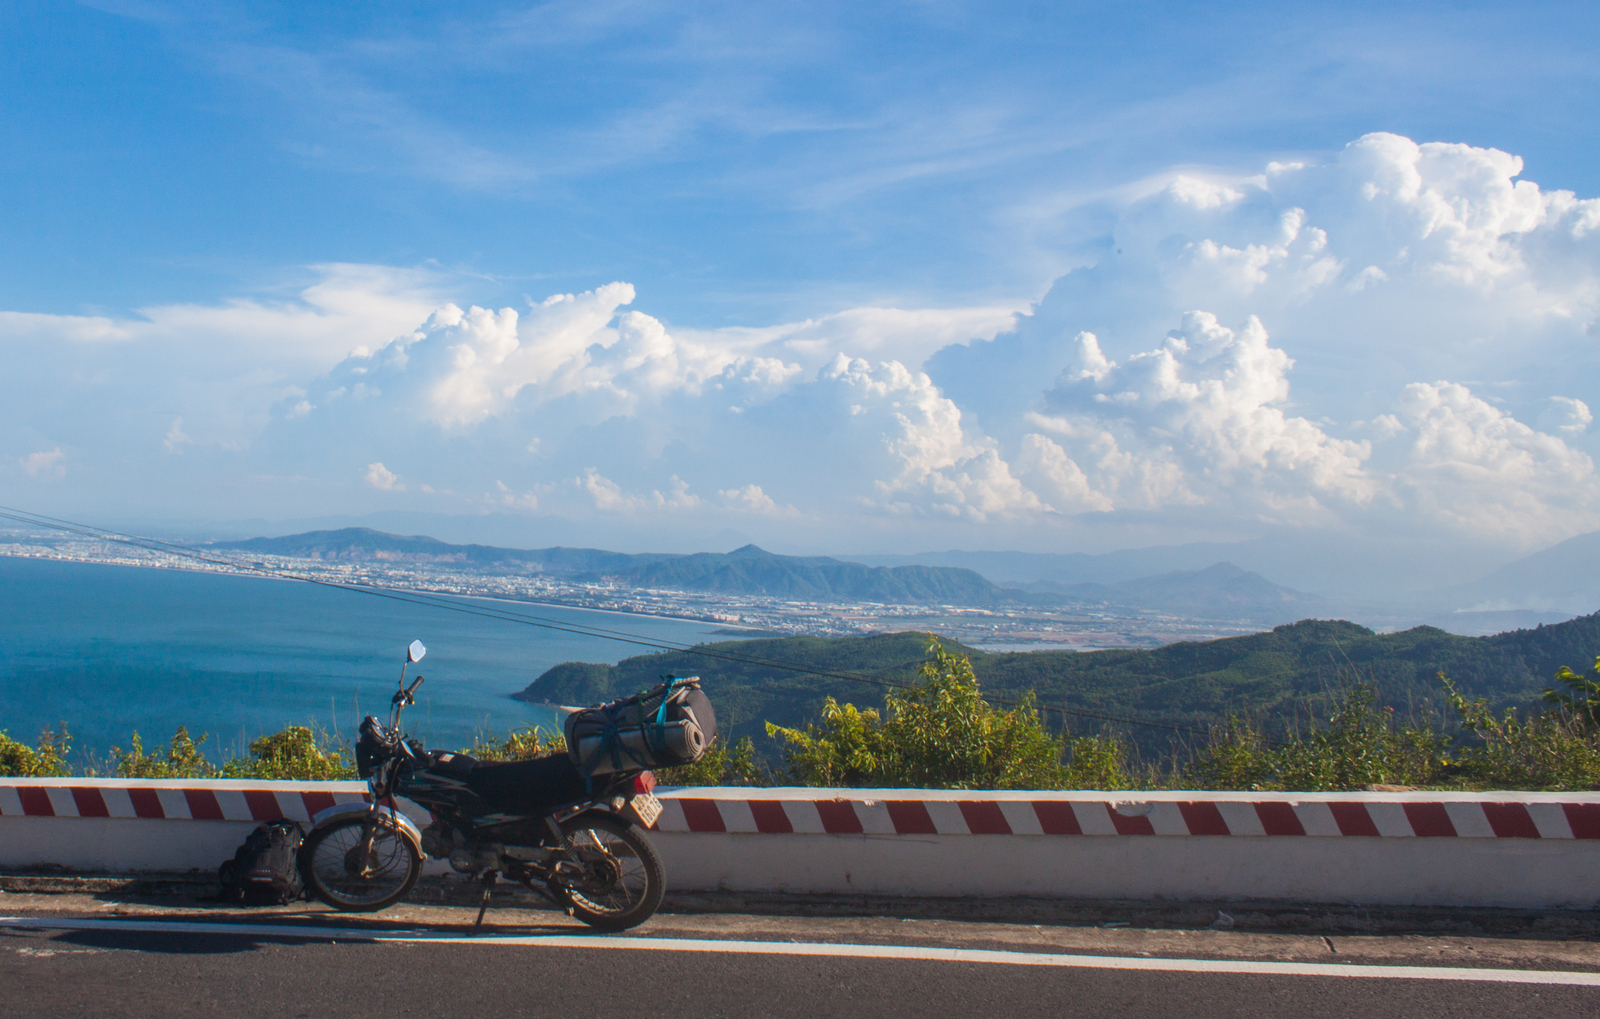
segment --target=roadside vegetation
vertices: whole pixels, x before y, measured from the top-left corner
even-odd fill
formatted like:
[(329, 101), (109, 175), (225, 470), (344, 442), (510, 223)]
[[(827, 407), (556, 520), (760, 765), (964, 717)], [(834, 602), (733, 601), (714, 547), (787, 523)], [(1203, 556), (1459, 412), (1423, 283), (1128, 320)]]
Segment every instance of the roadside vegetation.
[[(1586, 674), (1561, 667), (1535, 708), (1492, 710), (1487, 698), (1469, 698), (1442, 672), (1436, 678), (1450, 721), (1434, 711), (1403, 719), (1381, 702), (1374, 681), (1354, 678), (1327, 698), (1328, 714), (1295, 718), (1228, 717), (1201, 739), (1173, 742), (1167, 755), (1153, 756), (1112, 728), (1093, 734), (1051, 730), (1031, 693), (997, 704), (985, 699), (970, 658), (931, 638), (924, 659), (910, 684), (889, 686), (880, 709), (825, 698), (815, 720), (795, 727), (765, 724), (777, 760), (767, 760), (749, 735), (715, 743), (699, 763), (658, 772), (664, 785), (695, 785), (993, 789), (1156, 789), (1335, 791), (1377, 788), (1577, 790), (1600, 789), (1600, 657)], [(75, 764), (66, 726), (44, 730), (31, 746), (0, 732), (0, 775), (171, 778), (354, 779), (353, 749), (337, 734), (297, 725), (250, 742), (247, 755), (213, 763), (182, 725), (167, 744), (147, 747), (136, 732), (128, 749), (112, 748), (108, 759)], [(521, 760), (566, 751), (563, 738), (527, 726), (502, 735), (480, 734), (464, 752), (484, 760)]]

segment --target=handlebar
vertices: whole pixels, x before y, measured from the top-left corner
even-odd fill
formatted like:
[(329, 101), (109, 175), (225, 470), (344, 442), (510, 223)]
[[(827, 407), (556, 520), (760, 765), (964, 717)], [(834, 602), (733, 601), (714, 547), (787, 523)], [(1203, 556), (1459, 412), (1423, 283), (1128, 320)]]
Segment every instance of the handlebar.
[(414, 705), (414, 691), (422, 684), (424, 677), (419, 674), (408, 688), (400, 689), (394, 694), (391, 703), (397, 710), (402, 706)]

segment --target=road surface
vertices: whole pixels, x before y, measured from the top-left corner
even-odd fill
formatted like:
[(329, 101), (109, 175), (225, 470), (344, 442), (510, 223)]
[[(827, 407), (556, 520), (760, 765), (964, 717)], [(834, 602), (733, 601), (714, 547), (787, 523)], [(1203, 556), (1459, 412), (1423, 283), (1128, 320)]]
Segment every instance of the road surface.
[(1290, 1016), (1321, 1017), (1537, 1016), (1541, 1019), (1600, 1016), (1600, 946), (1592, 941), (1419, 936), (1336, 937), (1201, 930), (1142, 930), (897, 920), (665, 915), (622, 937), (596, 937), (558, 914), (503, 910), (480, 938), (469, 937), (472, 911), (451, 907), (407, 907), (374, 917), (344, 917), (318, 909), (239, 911), (138, 907), (67, 897), (0, 895), (0, 1015), (10, 1017), (275, 1017), (446, 1016), (685, 1017), (1004, 1017)]

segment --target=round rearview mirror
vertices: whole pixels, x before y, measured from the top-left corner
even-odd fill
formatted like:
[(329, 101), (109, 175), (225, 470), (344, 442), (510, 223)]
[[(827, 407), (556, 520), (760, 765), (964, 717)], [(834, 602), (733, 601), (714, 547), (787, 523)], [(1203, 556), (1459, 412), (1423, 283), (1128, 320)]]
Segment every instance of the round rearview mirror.
[(408, 662), (421, 662), (427, 650), (420, 640), (415, 640), (408, 646)]

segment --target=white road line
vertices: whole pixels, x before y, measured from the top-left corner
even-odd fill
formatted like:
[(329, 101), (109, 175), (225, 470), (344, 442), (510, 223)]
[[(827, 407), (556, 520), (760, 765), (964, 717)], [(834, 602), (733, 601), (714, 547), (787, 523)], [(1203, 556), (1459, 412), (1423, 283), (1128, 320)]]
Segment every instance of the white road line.
[(604, 949), (935, 961), (1026, 966), (1160, 972), (1430, 980), (1600, 987), (1600, 973), (1443, 967), (1274, 962), (1231, 960), (1100, 956), (893, 945), (772, 942), (695, 939), (570, 935), (494, 936), (467, 937), (416, 930), (378, 930), (362, 928), (31, 917), (0, 917), (0, 928), (127, 931), (376, 942), (501, 945), (555, 948)]

